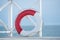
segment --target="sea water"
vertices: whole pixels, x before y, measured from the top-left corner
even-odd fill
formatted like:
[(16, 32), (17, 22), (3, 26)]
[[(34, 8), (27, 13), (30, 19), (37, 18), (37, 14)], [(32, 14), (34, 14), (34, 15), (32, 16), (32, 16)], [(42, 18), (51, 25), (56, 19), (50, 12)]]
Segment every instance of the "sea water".
[[(45, 25), (44, 27), (43, 25), (43, 30), (42, 31), (43, 37), (60, 37), (60, 25)], [(7, 37), (11, 37), (9, 35), (11, 34), (4, 33), (0, 33), (0, 38), (3, 37), (1, 38)], [(17, 34), (16, 30), (13, 30), (12, 35), (13, 33), (13, 37), (24, 37), (22, 36), (18, 34)], [(35, 27), (33, 26), (27, 26), (23, 29), (26, 30), (31, 30)], [(0, 26), (0, 31), (4, 31), (5, 30), (3, 26)], [(39, 37), (39, 35), (37, 34), (33, 37)], [(27, 27), (27, 28), (26, 29), (26, 27)]]

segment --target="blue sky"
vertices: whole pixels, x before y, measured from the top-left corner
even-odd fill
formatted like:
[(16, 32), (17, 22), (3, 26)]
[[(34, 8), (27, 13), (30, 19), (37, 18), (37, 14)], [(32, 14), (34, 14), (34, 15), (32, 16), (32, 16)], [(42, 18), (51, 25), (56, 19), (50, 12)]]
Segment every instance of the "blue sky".
[(44, 24), (47, 25), (60, 25), (60, 0), (43, 0), (43, 7), (42, 5), (43, 9), (43, 16)]
[[(45, 25), (60, 25), (60, 3), (59, 4), (60, 0), (43, 0), (43, 4), (42, 4), (43, 5), (42, 8), (43, 10), (42, 13), (43, 13), (43, 21)], [(21, 0), (18, 1), (17, 0), (13, 0), (19, 4), (23, 9), (29, 9), (29, 8), (32, 8), (39, 11), (39, 6), (38, 5), (34, 5), (34, 2), (36, 2), (37, 0), (33, 0), (32, 1), (31, 0), (29, 1), (29, 0), (24, 0), (24, 2)], [(7, 24), (7, 21), (5, 21), (5, 19), (8, 20), (6, 15), (8, 14), (7, 12), (8, 12), (8, 7), (6, 8), (2, 12), (0, 12), (1, 14), (0, 14), (0, 17)], [(15, 17), (17, 13), (18, 14), (19, 13), (19, 9), (18, 9), (15, 7), (15, 8), (13, 8), (14, 9), (13, 16), (14, 18), (17, 18)], [(0, 5), (1, 6), (7, 2), (7, 0), (4, 1), (4, 0), (1, 0)], [(5, 16), (5, 19), (4, 19)], [(29, 3), (27, 4), (27, 3)], [(5, 14), (7, 14), (5, 15)], [(1, 16), (3, 16), (1, 17)], [(32, 5), (31, 4), (32, 4)]]

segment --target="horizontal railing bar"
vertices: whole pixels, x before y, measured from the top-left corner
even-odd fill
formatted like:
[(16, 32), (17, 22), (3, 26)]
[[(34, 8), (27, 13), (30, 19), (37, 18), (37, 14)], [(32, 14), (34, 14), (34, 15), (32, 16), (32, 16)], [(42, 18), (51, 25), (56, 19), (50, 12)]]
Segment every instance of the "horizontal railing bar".
[(0, 31), (0, 33), (10, 33), (10, 31)]

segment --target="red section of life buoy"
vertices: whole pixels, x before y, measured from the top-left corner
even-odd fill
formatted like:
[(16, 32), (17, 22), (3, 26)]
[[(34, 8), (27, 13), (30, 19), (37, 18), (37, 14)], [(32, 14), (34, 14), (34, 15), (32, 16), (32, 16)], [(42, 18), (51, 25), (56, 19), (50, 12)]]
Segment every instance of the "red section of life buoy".
[(18, 15), (15, 21), (15, 27), (19, 35), (23, 29), (21, 27), (20, 23), (23, 17), (28, 15), (32, 15), (32, 16), (37, 12), (34, 10), (28, 9), (30, 10), (25, 10), (18, 14)]

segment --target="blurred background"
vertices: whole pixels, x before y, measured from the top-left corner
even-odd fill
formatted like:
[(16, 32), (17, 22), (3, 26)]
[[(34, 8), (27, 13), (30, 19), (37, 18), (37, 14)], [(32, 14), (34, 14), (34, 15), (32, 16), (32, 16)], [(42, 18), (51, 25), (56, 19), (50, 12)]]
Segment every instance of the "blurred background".
[[(60, 0), (43, 0), (42, 3), (42, 12), (43, 16), (42, 14), (43, 18), (43, 28), (42, 33), (43, 31), (43, 37), (60, 37)], [(19, 5), (23, 8), (21, 9), (27, 9), (31, 8), (35, 10), (40, 11), (39, 9), (40, 7), (39, 8), (40, 3), (39, 5), (39, 0), (20, 0), (16, 1), (18, 0), (12, 0), (14, 1)], [(9, 25), (8, 22), (8, 7), (9, 7), (8, 5), (5, 9), (0, 12), (0, 19), (8, 26)], [(23, 29), (28, 30), (30, 30), (34, 28), (34, 24), (33, 26), (32, 24), (26, 17), (22, 20), (21, 24)], [(13, 5), (13, 25), (11, 26), (14, 26), (14, 24), (16, 17), (18, 14), (18, 12), (19, 14), (21, 10), (17, 8), (17, 7)], [(9, 1), (7, 0), (0, 0), (0, 7)], [(8, 35), (9, 34), (4, 34), (0, 33), (0, 37), (7, 37)], [(3, 26), (4, 25), (0, 26), (0, 31), (1, 31), (5, 30)], [(20, 36), (16, 33), (18, 32), (14, 33), (13, 31), (13, 36)], [(31, 18), (35, 21), (37, 20), (33, 19), (33, 17), (31, 17)], [(38, 20), (40, 19), (38, 18), (37, 18)], [(14, 31), (16, 31), (15, 28)], [(39, 35), (34, 35), (37, 36)], [(36, 4), (35, 5), (35, 3), (36, 3)], [(37, 15), (37, 14), (36, 13), (36, 15)], [(27, 22), (28, 22), (28, 23), (27, 24)], [(29, 22), (30, 22), (30, 23), (29, 24)], [(28, 28), (28, 26), (29, 26), (29, 27)], [(27, 28), (26, 29), (26, 27), (27, 27)]]

